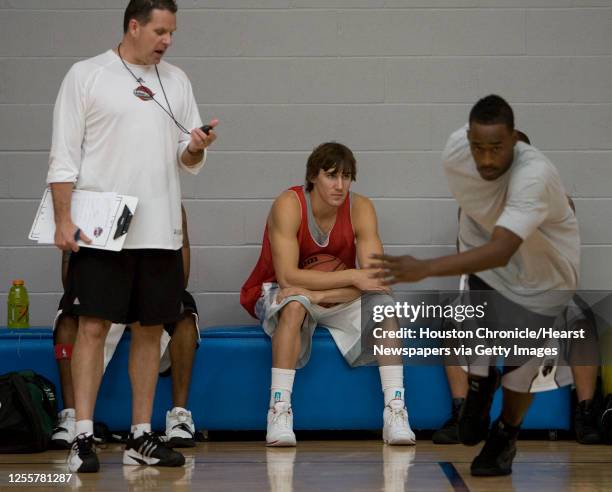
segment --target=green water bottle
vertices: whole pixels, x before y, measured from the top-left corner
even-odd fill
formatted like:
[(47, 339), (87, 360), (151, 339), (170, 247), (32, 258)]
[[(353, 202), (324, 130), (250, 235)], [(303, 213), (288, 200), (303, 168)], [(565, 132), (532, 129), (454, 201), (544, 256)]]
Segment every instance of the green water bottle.
[(13, 280), (8, 297), (8, 311), (7, 328), (29, 328), (29, 301), (27, 291), (22, 280)]

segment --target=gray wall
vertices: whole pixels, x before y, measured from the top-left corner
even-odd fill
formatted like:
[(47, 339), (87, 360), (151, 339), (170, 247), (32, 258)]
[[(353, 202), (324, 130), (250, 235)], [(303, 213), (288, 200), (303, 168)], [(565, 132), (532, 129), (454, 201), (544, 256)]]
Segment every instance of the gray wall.
[[(383, 240), (389, 252), (430, 256), (453, 251), (456, 209), (441, 172), (439, 155), (449, 133), (464, 122), (472, 102), (487, 93), (498, 92), (515, 107), (519, 127), (557, 164), (570, 194), (575, 198), (583, 238), (583, 288), (610, 289), (612, 269), (612, 0), (181, 0), (176, 39), (169, 60), (185, 69), (191, 78), (203, 118), (219, 117), (219, 138), (203, 172), (195, 179), (184, 176), (183, 187), (193, 247), (191, 288), (197, 296), (205, 325), (250, 321), (239, 307), (237, 291), (257, 258), (265, 217), (272, 200), (284, 187), (301, 182), (306, 156), (316, 144), (333, 138), (357, 150), (360, 176), (355, 189), (375, 199)], [(62, 77), (73, 62), (109, 49), (120, 40), (124, 0), (0, 0), (0, 314), (0, 325), (6, 322), (6, 294), (12, 278), (24, 278), (31, 297), (31, 324), (49, 325), (60, 295), (59, 252), (52, 247), (37, 247), (26, 238), (44, 184), (51, 133), (52, 106)], [(425, 282), (428, 287), (456, 285), (453, 279)]]

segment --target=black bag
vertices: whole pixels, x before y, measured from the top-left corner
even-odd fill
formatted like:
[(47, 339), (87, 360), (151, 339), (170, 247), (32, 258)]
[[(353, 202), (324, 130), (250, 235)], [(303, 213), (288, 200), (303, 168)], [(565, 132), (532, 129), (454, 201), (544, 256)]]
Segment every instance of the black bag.
[(0, 376), (0, 453), (27, 453), (44, 451), (48, 449), (52, 432), (56, 422), (57, 414), (57, 406), (54, 383), (32, 371), (13, 372)]

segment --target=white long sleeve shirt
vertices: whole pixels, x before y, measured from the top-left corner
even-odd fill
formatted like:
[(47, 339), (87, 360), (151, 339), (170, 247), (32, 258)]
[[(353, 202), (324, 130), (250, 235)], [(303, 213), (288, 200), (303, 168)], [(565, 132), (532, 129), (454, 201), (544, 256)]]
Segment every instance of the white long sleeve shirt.
[[(194, 167), (185, 167), (180, 157), (190, 141), (190, 136), (181, 132), (169, 116), (152, 100), (144, 100), (137, 96), (136, 88), (142, 85), (150, 89), (158, 102), (168, 109), (154, 66), (128, 64), (133, 73), (142, 80), (139, 84), (125, 67), (116, 53), (110, 50), (101, 55), (79, 62), (72, 66), (62, 83), (54, 109), (52, 142), (47, 183), (74, 182), (76, 189), (114, 192), (138, 197), (139, 202), (124, 245), (125, 249), (147, 248), (178, 249), (182, 246), (181, 199), (179, 166), (196, 175), (204, 164), (205, 158)], [(202, 125), (189, 80), (181, 69), (163, 61), (158, 66), (159, 74), (175, 118), (189, 130)]]

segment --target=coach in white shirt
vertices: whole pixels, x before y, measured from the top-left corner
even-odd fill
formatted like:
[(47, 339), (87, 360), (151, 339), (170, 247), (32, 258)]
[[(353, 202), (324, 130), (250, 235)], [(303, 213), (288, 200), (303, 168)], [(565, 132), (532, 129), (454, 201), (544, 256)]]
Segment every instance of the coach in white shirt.
[[(130, 0), (124, 15), (124, 37), (116, 48), (73, 65), (62, 83), (54, 110), (52, 147), (47, 181), (52, 189), (56, 224), (55, 244), (61, 249), (74, 251), (69, 266), (64, 311), (79, 316), (79, 327), (72, 360), (76, 413), (76, 437), (68, 461), (72, 472), (96, 472), (100, 467), (93, 445), (93, 411), (103, 371), (103, 346), (111, 322), (130, 324), (132, 339), (130, 352), (129, 373), (132, 386), (132, 432), (123, 457), (124, 464), (153, 464), (161, 466), (180, 466), (185, 462), (182, 455), (161, 445), (151, 431), (150, 423), (159, 363), (159, 342), (163, 324), (177, 321), (182, 314), (183, 268), (181, 256), (182, 236), (180, 200), (179, 166), (197, 175), (205, 160), (206, 148), (216, 139), (214, 131), (204, 132), (189, 80), (180, 69), (162, 60), (176, 29), (176, 4), (174, 0)], [(90, 242), (72, 221), (70, 208), (72, 188), (138, 196), (139, 203), (122, 251), (114, 252), (78, 247), (77, 238)]]

